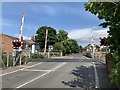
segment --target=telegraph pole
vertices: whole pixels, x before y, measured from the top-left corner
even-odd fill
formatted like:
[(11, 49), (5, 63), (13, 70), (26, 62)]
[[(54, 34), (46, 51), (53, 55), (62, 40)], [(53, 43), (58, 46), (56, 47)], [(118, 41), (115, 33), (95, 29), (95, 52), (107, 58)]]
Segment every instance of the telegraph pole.
[(45, 40), (45, 44), (44, 55), (46, 53), (46, 49), (47, 43), (48, 31), (48, 29), (46, 29), (46, 35)]

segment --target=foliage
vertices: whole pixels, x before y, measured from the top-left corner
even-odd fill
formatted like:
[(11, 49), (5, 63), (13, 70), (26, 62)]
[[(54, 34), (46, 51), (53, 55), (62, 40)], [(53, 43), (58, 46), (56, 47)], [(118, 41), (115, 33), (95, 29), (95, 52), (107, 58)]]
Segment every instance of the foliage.
[[(4, 51), (0, 52), (1, 57), (2, 61), (0, 61), (0, 67), (7, 67), (7, 53), (6, 52), (3, 52)], [(9, 62), (9, 65), (8, 66), (12, 66), (13, 65), (13, 58), (12, 55), (9, 55), (9, 61), (8, 62)], [(4, 61), (2, 62), (2, 61)], [(4, 65), (3, 65), (4, 64)]]
[(44, 58), (45, 56), (41, 54), (32, 54), (32, 58), (35, 59), (40, 58)]
[(61, 42), (68, 39), (68, 33), (67, 32), (63, 30), (59, 30), (59, 33), (57, 35), (58, 42)]
[(62, 43), (63, 45), (63, 52), (68, 54), (71, 53), (78, 53), (80, 51), (80, 47), (78, 45), (77, 41), (73, 39), (68, 39), (70, 40), (66, 40)]
[(62, 50), (62, 43), (60, 42), (56, 42), (54, 45), (54, 49), (55, 51), (59, 51)]
[(37, 35), (35, 37), (35, 42), (39, 43), (42, 50), (43, 48), (44, 50), (45, 41), (46, 33), (46, 29), (48, 29), (48, 33), (47, 42), (47, 49), (49, 44), (50, 45), (56, 44), (55, 43), (57, 39), (56, 38), (56, 30), (54, 28), (45, 26), (43, 26), (39, 28), (38, 29), (36, 33)]
[[(74, 53), (78, 53), (81, 49), (83, 47), (79, 46), (78, 45), (77, 41), (73, 39), (69, 39), (68, 34), (67, 32), (63, 30), (59, 30), (58, 34), (56, 34), (56, 30), (54, 28), (45, 26), (43, 26), (39, 28), (38, 29), (36, 33), (38, 34), (35, 36), (35, 42), (39, 43), (42, 50), (43, 49), (44, 49), (45, 42), (46, 30), (47, 28), (48, 30), (48, 36), (47, 43), (47, 47), (48, 49), (48, 45), (53, 45), (54, 47), (54, 51), (60, 51), (58, 52), (62, 51), (64, 55), (65, 54)], [(35, 57), (37, 57), (36, 55)]]
[(80, 52), (82, 52), (83, 48), (81, 45), (79, 46)]
[(113, 64), (114, 62), (113, 69), (111, 75), (111, 82), (115, 84), (116, 85), (120, 84), (120, 77), (119, 79), (120, 73), (120, 35), (119, 37), (120, 33), (120, 2), (105, 2), (107, 3), (103, 2), (89, 2), (91, 3), (86, 3), (85, 6), (86, 10), (90, 11), (93, 14), (97, 15), (99, 19), (104, 19), (105, 22), (101, 23), (100, 26), (102, 26), (104, 28), (109, 27), (109, 32), (108, 30), (109, 36), (108, 35), (109, 41), (109, 43), (111, 47), (110, 48), (111, 53), (113, 56), (113, 61), (114, 59)]

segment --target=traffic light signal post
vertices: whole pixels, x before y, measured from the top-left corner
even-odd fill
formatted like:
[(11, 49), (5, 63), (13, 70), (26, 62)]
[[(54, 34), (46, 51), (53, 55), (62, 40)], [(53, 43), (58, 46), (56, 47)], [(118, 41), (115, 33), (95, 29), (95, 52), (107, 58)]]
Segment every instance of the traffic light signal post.
[(108, 41), (108, 38), (105, 37), (103, 38), (100, 37), (99, 39), (100, 43), (100, 57), (102, 53), (101, 49), (102, 51), (102, 47), (106, 47), (106, 53), (107, 55), (110, 51), (109, 46), (110, 48), (110, 45)]
[(22, 43), (23, 38), (22, 35), (24, 22), (24, 13), (22, 16), (22, 21), (20, 27), (19, 39), (18, 40), (14, 40), (12, 41), (13, 55), (13, 65), (14, 67), (17, 62), (19, 57), (20, 57), (20, 62), (19, 63), (21, 66), (21, 60), (22, 58), (21, 53), (22, 55), (23, 42)]
[(19, 56), (20, 58), (20, 62), (19, 63), (21, 66), (21, 58), (22, 60), (21, 56), (23, 44), (24, 43), (20, 40), (14, 40), (12, 41), (13, 55), (13, 66), (15, 66), (15, 65), (18, 61)]

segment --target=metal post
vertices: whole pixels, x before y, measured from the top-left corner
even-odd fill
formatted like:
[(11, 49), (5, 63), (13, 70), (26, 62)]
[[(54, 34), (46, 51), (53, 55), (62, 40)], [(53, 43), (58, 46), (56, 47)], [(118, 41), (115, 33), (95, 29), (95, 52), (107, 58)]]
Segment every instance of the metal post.
[(48, 58), (50, 58), (50, 46), (48, 49)]
[(26, 65), (27, 61), (27, 54), (24, 56), (26, 56), (25, 63)]
[(15, 65), (16, 57), (16, 52), (13, 52), (12, 57), (13, 55), (13, 67)]
[(99, 60), (101, 58), (102, 54), (102, 47), (100, 47), (100, 51)]
[(9, 53), (7, 53), (7, 67), (9, 67)]
[(20, 53), (20, 60), (19, 65), (21, 65), (21, 63), (22, 55)]
[(60, 55), (62, 58), (62, 51), (61, 49)]

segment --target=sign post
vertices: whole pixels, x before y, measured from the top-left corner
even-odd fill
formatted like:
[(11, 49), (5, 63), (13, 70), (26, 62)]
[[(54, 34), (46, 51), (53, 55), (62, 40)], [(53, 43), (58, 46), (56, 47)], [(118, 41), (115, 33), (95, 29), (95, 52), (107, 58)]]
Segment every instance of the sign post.
[(49, 45), (48, 50), (48, 58), (50, 58), (50, 51), (54, 50), (53, 49), (53, 45)]

